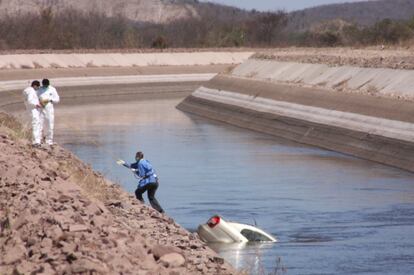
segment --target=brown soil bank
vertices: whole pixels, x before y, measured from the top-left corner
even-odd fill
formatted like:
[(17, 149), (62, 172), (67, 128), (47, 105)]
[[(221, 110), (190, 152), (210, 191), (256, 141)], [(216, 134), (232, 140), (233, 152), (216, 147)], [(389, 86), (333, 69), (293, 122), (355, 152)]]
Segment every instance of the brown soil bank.
[(52, 149), (32, 149), (26, 138), (26, 132), (14, 119), (4, 113), (0, 113), (0, 269), (0, 274), (233, 274), (237, 272), (200, 241), (197, 235), (187, 232), (167, 216), (163, 215), (144, 205), (126, 193), (118, 186), (108, 181), (63, 148), (57, 146)]

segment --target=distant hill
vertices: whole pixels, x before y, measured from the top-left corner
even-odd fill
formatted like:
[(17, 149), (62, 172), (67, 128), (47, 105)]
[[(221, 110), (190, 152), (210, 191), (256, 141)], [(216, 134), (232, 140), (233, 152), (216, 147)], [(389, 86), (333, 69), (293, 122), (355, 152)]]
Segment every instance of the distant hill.
[(193, 4), (198, 1), (193, 0), (0, 0), (0, 16), (33, 13), (37, 13), (42, 9), (49, 7), (54, 11), (61, 11), (68, 8), (74, 9), (79, 11), (88, 12), (92, 11), (101, 13), (111, 17), (120, 15), (132, 20), (137, 21), (155, 23), (167, 23), (175, 20), (193, 17), (198, 17), (198, 13)]
[[(221, 21), (240, 22), (259, 13), (217, 4), (201, 2), (197, 0), (0, 0), (0, 16), (33, 13), (37, 13), (41, 10), (47, 7), (51, 7), (53, 11), (60, 11), (69, 8), (84, 12), (97, 12), (110, 17), (121, 15), (133, 21), (153, 23), (167, 23), (183, 19), (205, 17), (211, 18), (215, 17)], [(414, 0), (372, 0), (370, 1), (325, 5), (292, 12), (288, 14), (289, 19), (288, 28), (289, 31), (298, 31), (307, 30), (320, 23), (337, 19), (341, 19), (347, 22), (363, 25), (370, 25), (385, 18), (396, 19), (407, 19), (414, 16)]]
[(316, 24), (324, 21), (328, 21), (336, 19), (341, 19), (348, 22), (368, 26), (386, 18), (399, 20), (402, 19), (408, 19), (414, 16), (414, 0), (370, 0), (372, 1), (325, 5), (293, 12), (289, 14), (288, 30), (295, 31), (300, 31), (309, 29)]

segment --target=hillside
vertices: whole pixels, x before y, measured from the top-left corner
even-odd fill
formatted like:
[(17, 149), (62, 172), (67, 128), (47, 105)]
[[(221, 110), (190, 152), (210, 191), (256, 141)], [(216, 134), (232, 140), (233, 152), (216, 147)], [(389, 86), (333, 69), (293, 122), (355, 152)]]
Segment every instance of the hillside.
[(0, 16), (22, 14), (33, 13), (37, 13), (44, 8), (51, 7), (53, 11), (61, 11), (67, 9), (72, 9), (84, 12), (97, 12), (105, 15), (111, 17), (120, 15), (134, 21), (138, 21), (154, 23), (167, 23), (175, 20), (199, 16), (193, 5), (194, 1), (188, 0), (90, 0), (88, 1), (80, 0), (0, 0)]
[(93, 0), (89, 1), (77, 0), (0, 0), (0, 50), (31, 49), (78, 49), (187, 48), (247, 47), (302, 46), (316, 47), (384, 45), (409, 44), (414, 35), (414, 20), (409, 20), (414, 14), (414, 0), (374, 0), (361, 2), (326, 5), (288, 13), (282, 11), (268, 12), (247, 11), (233, 7), (195, 0)]
[[(206, 18), (216, 17), (218, 21), (240, 22), (256, 16), (259, 12), (248, 11), (228, 6), (193, 0), (92, 0), (88, 1), (80, 0), (0, 0), (0, 16), (33, 13), (37, 13), (44, 8), (51, 7), (55, 13), (67, 9), (72, 9), (84, 12), (96, 12), (111, 17), (122, 16), (134, 21), (153, 23), (168, 23), (182, 19), (197, 18)], [(318, 23), (339, 18), (349, 22), (365, 25), (371, 25), (384, 18), (397, 19), (410, 19), (414, 14), (414, 0), (370, 0), (362, 2), (324, 5), (288, 13), (289, 21), (287, 29), (291, 31), (301, 31), (306, 30)]]
[(406, 20), (414, 16), (414, 0), (381, 0), (377, 1), (369, 1), (353, 3), (349, 3), (326, 5), (316, 7), (293, 12), (289, 14), (288, 30), (299, 31), (306, 30), (318, 23), (339, 18), (349, 22), (355, 23), (366, 26), (371, 25), (385, 18), (401, 20), (400, 19)]

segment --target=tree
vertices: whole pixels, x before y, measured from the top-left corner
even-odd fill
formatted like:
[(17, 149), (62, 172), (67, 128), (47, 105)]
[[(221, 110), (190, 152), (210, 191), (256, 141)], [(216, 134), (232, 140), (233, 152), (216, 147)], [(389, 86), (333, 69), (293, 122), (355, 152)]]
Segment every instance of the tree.
[(163, 36), (159, 35), (152, 43), (151, 47), (154, 48), (160, 49), (164, 49), (168, 47), (167, 41), (166, 40)]
[(287, 22), (287, 17), (286, 13), (282, 11), (279, 11), (274, 13), (272, 12), (262, 13), (258, 15), (254, 16), (253, 20), (247, 23), (247, 32), (248, 38), (251, 43), (257, 43), (261, 45), (272, 46), (277, 40), (278, 36), (281, 32), (286, 26)]

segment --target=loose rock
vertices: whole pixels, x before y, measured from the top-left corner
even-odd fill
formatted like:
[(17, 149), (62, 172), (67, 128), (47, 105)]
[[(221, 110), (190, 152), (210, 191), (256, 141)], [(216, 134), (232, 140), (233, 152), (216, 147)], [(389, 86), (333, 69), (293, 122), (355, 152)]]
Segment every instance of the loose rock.
[(185, 260), (183, 256), (181, 254), (175, 253), (170, 253), (165, 255), (160, 258), (160, 263), (161, 263), (166, 267), (171, 267), (171, 268), (183, 266), (185, 264)]
[[(7, 134), (14, 130), (3, 126), (0, 114), (0, 162), (0, 274), (182, 274), (200, 274), (215, 275), (224, 261), (211, 262), (208, 269), (205, 261), (194, 264), (197, 257), (204, 259), (218, 257), (213, 251), (198, 249), (204, 245), (197, 236), (180, 227), (170, 218), (139, 202), (116, 185), (108, 182), (69, 152), (57, 146), (52, 150), (45, 151), (31, 148), (29, 140), (13, 139)], [(230, 267), (221, 275), (238, 273)]]

